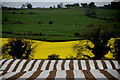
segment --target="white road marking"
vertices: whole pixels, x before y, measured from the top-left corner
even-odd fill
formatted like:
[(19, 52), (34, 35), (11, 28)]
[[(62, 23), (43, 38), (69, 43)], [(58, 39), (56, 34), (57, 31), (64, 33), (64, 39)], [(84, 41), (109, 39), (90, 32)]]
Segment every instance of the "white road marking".
[(73, 60), (73, 64), (74, 70), (79, 70), (78, 65), (78, 60)]
[(54, 66), (56, 60), (52, 60), (49, 67), (49, 70), (53, 70)]
[(3, 66), (2, 66), (0, 70), (5, 70), (8, 65), (13, 59), (8, 59), (10, 60), (7, 60)]
[(41, 61), (42, 60), (37, 60), (37, 61), (34, 66), (32, 70), (30, 71), (36, 71)]
[(96, 61), (98, 65), (99, 69), (103, 69), (103, 66), (100, 60), (96, 60)]
[(48, 62), (50, 60), (45, 60), (41, 68), (41, 70), (45, 70)]
[(57, 71), (58, 70), (62, 70), (61, 66), (63, 61), (64, 60), (59, 60), (56, 66)]
[(111, 63), (107, 60), (104, 60), (104, 61), (106, 64), (108, 69), (112, 69)]
[(30, 60), (30, 62), (29, 62), (24, 70), (24, 71), (28, 71), (32, 65), (32, 63), (36, 60)]
[(81, 63), (82, 70), (87, 70), (86, 63), (85, 65), (85, 60), (81, 60), (80, 59)]
[(22, 60), (17, 69), (15, 70), (18, 72), (20, 72), (23, 66), (26, 61), (27, 60)]
[(12, 71), (16, 65), (20, 60), (21, 59), (18, 59), (14, 61), (13, 64), (12, 64), (7, 72), (12, 72)]
[(91, 69), (95, 69), (95, 66), (93, 60), (89, 60), (89, 64)]
[(65, 69), (66, 70), (70, 70), (69, 66), (70, 60), (66, 60), (64, 65)]

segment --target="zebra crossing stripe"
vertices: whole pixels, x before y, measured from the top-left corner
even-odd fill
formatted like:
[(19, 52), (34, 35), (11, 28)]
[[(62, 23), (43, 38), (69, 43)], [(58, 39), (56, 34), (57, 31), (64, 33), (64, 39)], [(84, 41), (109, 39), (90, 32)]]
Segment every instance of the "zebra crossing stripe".
[(6, 59), (2, 59), (1, 61), (0, 59), (0, 66), (2, 66), (2, 64), (5, 60)]
[(81, 64), (82, 70), (87, 70), (86, 63), (85, 65), (85, 60), (81, 60)]
[(3, 66), (2, 66), (0, 70), (5, 70), (8, 65), (13, 59), (8, 59), (10, 60), (7, 60)]
[(22, 60), (18, 59), (16, 60), (11, 59), (7, 60), (0, 60), (0, 63), (3, 63), (4, 62), (3, 66), (2, 64), (0, 70), (3, 70), (4, 72), (8, 71), (6, 72), (25, 71), (31, 71), (46, 70), (86, 70), (101, 69), (120, 69), (120, 66), (117, 60), (110, 60), (112, 61), (108, 60), (94, 60), (96, 61), (90, 60)]
[(66, 80), (74, 80), (74, 75), (73, 70), (66, 70)]
[(31, 65), (31, 66), (28, 71), (31, 71), (32, 70), (34, 66), (37, 61), (38, 60), (34, 60), (34, 61)]
[(107, 67), (107, 69), (112, 69), (112, 67), (109, 61), (107, 60), (103, 61), (106, 63)]
[(78, 65), (78, 61), (77, 60), (73, 60), (73, 64), (74, 70), (79, 70)]
[(35, 60), (33, 60), (29, 61), (29, 62), (24, 70), (25, 71), (29, 71), (30, 68), (32, 64)]
[(41, 74), (34, 80), (39, 80), (41, 78), (47, 78), (49, 74), (50, 70), (45, 70), (41, 72)]
[(41, 68), (45, 60), (41, 60), (41, 61), (37, 69), (37, 71), (41, 70)]
[(43, 79), (43, 80), (47, 79), (47, 80), (51, 79), (50, 80), (55, 78), (57, 80), (61, 80), (59, 79), (64, 80), (62, 79), (70, 80), (68, 79), (72, 80), (76, 80), (85, 79), (100, 80), (102, 79), (105, 80), (103, 79), (107, 80), (111, 79), (112, 80), (118, 80), (120, 75), (117, 70), (109, 69), (106, 69), (102, 70), (58, 70), (60, 71), (56, 70), (54, 70), (50, 71), (52, 70), (37, 71), (26, 71), (24, 72), (20, 71), (22, 72), (17, 72), (5, 73), (2, 77), (3, 79), (8, 80), (17, 80), (15, 79), (20, 80), (25, 80), (23, 79), (28, 80), (32, 80), (30, 79), (35, 80), (33, 79), (39, 80)]
[(53, 70), (54, 66), (56, 60), (52, 60), (50, 65), (49, 70)]
[(61, 66), (63, 61), (64, 60), (59, 60), (57, 65), (56, 66), (57, 71), (58, 70), (62, 70)]
[(19, 72), (20, 72), (23, 66), (26, 61), (27, 60), (22, 60), (18, 67), (17, 67), (16, 71)]
[[(15, 72), (19, 66), (20, 64), (23, 60), (20, 60), (16, 65), (12, 72)], [(24, 67), (25, 66), (23, 66), (22, 71)], [(28, 61), (28, 60), (27, 59), (27, 61)], [(8, 66), (9, 66), (9, 65), (8, 64)]]
[(118, 78), (120, 75), (116, 70), (106, 69), (106, 71), (110, 73), (110, 74), (116, 78)]
[(89, 64), (91, 69), (95, 69), (95, 66), (93, 60), (89, 60)]
[(55, 78), (57, 78), (54, 80), (58, 80), (56, 79), (60, 78), (64, 79), (62, 78), (66, 79), (66, 70), (60, 70), (56, 72), (56, 74)]
[(100, 60), (95, 61), (97, 62), (99, 69), (104, 69), (102, 64)]
[(34, 72), (32, 71), (30, 71), (25, 73), (17, 79), (15, 80), (22, 80), (20, 79), (25, 80), (27, 79), (25, 78), (29, 78)]
[(6, 73), (6, 74), (2, 76), (2, 80), (6, 80), (6, 79), (11, 77), (12, 76), (13, 76), (18, 73), (20, 72), (13, 72), (11, 73)]
[(25, 80), (33, 80), (37, 78), (40, 74), (42, 71), (35, 71), (30, 77)]
[(8, 71), (10, 67), (13, 63), (15, 60), (12, 60), (11, 63), (10, 61), (8, 65), (10, 65), (6, 67), (4, 71), (5, 72), (7, 72)]
[(114, 80), (118, 80), (117, 79), (104, 69), (105, 70), (100, 70), (101, 73), (105, 75), (108, 79)]
[(41, 68), (41, 70), (46, 70), (46, 67), (49, 60), (45, 60)]
[(41, 61), (42, 60), (37, 60), (37, 61), (31, 71), (37, 71), (37, 69)]
[(55, 78), (56, 74), (56, 70), (52, 70), (54, 71), (50, 71), (49, 76), (48, 74), (47, 80), (50, 80)]
[(91, 74), (96, 78), (98, 79), (96, 80), (104, 79), (104, 78), (107, 80), (109, 79), (106, 79), (106, 77), (101, 73), (100, 72), (99, 70), (90, 70)]
[(118, 62), (119, 61), (113, 60), (112, 61), (114, 64), (116, 68), (116, 69), (120, 69), (120, 66)]
[(84, 79), (85, 78), (84, 73), (80, 70), (73, 70), (74, 76), (74, 78), (78, 79), (79, 78)]
[(67, 60), (64, 65), (65, 70), (70, 70), (69, 67), (70, 60)]
[(52, 60), (49, 60), (46, 66), (46, 69), (44, 70), (49, 70), (50, 65)]
[(20, 60), (18, 59), (19, 60), (15, 60), (13, 64), (12, 64), (7, 72), (12, 72), (16, 65)]

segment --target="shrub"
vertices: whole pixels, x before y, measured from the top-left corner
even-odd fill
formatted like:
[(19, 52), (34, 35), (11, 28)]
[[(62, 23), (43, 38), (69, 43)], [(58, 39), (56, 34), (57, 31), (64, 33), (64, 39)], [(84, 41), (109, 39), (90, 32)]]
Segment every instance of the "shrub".
[(8, 18), (4, 18), (4, 21), (8, 21)]
[(43, 34), (41, 33), (38, 34), (41, 36), (43, 36)]
[(59, 58), (60, 60), (59, 55), (53, 54), (49, 55), (48, 54), (48, 59), (51, 60), (59, 60)]
[(76, 36), (74, 37), (79, 37), (80, 35), (81, 34), (77, 32), (73, 34)]
[(49, 21), (49, 24), (53, 24), (53, 21)]
[(16, 14), (16, 12), (13, 12), (13, 14)]
[(39, 20), (38, 24), (42, 24)]
[(16, 39), (12, 38), (14, 39), (9, 39), (8, 43), (3, 46), (2, 47), (2, 54), (4, 58), (4, 55), (8, 55), (12, 57), (14, 59), (29, 59), (31, 55), (32, 57), (32, 54), (31, 54), (33, 50), (35, 47), (32, 47), (32, 42), (28, 41), (24, 39)]
[(28, 33), (28, 35), (32, 35), (32, 31), (28, 31), (27, 35)]
[(91, 17), (95, 15), (96, 15), (96, 13), (95, 9), (87, 8), (85, 12), (87, 14), (85, 15)]

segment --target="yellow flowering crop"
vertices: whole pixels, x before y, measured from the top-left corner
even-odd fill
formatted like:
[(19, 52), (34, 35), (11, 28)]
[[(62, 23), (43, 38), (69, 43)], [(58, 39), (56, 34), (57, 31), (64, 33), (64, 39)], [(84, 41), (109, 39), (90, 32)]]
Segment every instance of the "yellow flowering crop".
[[(60, 58), (64, 59), (65, 58), (71, 56), (76, 56), (76, 52), (73, 50), (73, 46), (78, 43), (80, 42), (78, 41), (74, 41), (60, 42), (48, 42), (42, 41), (32, 40), (31, 41), (35, 43), (33, 44), (37, 47), (34, 49), (33, 55), (33, 59), (47, 59), (48, 55), (53, 54), (61, 55), (60, 56)], [(0, 41), (2, 41), (2, 45), (1, 43), (0, 47), (6, 43), (8, 42), (6, 41), (10, 38), (0, 38)], [(112, 53), (108, 52), (110, 53), (106, 55), (106, 57), (110, 58), (114, 58), (112, 56)], [(90, 56), (94, 56), (89, 50), (88, 52), (84, 52), (85, 54), (89, 54)], [(93, 46), (94, 45), (90, 42), (89, 41), (89, 45)], [(85, 44), (87, 43), (83, 43), (83, 45)]]

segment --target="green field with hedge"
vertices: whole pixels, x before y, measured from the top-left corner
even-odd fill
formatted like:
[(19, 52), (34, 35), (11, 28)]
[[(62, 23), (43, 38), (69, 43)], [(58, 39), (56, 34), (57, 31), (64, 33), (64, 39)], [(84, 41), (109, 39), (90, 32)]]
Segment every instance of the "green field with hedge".
[(78, 39), (74, 34), (79, 32), (82, 34), (90, 24), (100, 24), (108, 26), (113, 29), (113, 28), (116, 29), (117, 32), (120, 24), (119, 22), (115, 21), (100, 19), (102, 17), (110, 19), (119, 16), (119, 10), (115, 9), (102, 9), (96, 8), (95, 11), (97, 18), (92, 18), (85, 15), (85, 8), (75, 8), (73, 9), (51, 9), (53, 10), (47, 9), (33, 9), (15, 10), (3, 10), (2, 13), (2, 19), (3, 23), (2, 28), (2, 33), (3, 31), (2, 37), (7, 38), (16, 38), (16, 37), (33, 39), (48, 40), (69, 40)]

